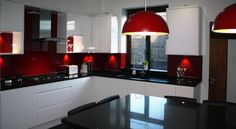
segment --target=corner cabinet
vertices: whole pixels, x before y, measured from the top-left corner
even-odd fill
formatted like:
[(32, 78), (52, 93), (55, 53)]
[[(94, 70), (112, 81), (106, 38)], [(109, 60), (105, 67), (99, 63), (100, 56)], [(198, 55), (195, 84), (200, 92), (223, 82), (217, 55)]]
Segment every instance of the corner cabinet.
[(92, 42), (91, 47), (94, 48), (94, 52), (101, 53), (117, 53), (118, 51), (118, 24), (117, 17), (110, 14), (99, 14), (101, 15), (96, 15), (92, 16)]
[(0, 3), (0, 37), (4, 39), (0, 41), (1, 44), (0, 55), (23, 54), (24, 52), (24, 44), (23, 40), (24, 34), (24, 5), (16, 2), (11, 1), (1, 0)]
[(167, 21), (170, 33), (169, 32), (169, 37), (167, 41), (166, 48), (166, 54), (169, 55), (201, 55), (201, 39), (200, 35), (201, 25), (201, 12), (200, 7), (190, 6), (185, 6), (187, 7), (172, 8), (168, 8), (167, 11)]

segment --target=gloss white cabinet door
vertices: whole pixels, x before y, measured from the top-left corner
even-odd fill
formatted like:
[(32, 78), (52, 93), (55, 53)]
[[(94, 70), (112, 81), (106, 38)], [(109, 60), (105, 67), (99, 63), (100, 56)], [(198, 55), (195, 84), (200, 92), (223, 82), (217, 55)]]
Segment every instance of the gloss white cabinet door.
[(130, 94), (133, 93), (137, 94), (141, 94), (145, 95), (146, 89), (146, 85), (147, 83), (146, 82), (138, 81), (134, 81), (130, 80), (127, 86), (128, 90), (129, 95)]
[[(61, 14), (59, 14), (58, 19), (60, 18), (62, 19), (66, 19), (66, 26), (67, 33), (63, 32), (61, 33), (64, 34), (64, 33), (67, 35), (64, 37), (68, 37), (72, 38), (72, 43), (66, 43), (62, 43), (58, 42), (57, 47), (57, 53), (75, 53), (88, 52), (88, 47), (92, 46), (91, 45), (91, 16), (84, 15), (80, 15), (69, 13), (68, 13), (64, 16)], [(73, 45), (72, 49), (69, 48), (69, 50), (68, 52), (68, 47), (70, 47), (71, 44)]]
[(182, 86), (176, 86), (176, 96), (180, 96), (185, 97), (194, 98), (194, 87)]
[(201, 12), (200, 7), (188, 6), (184, 7), (174, 8), (168, 8), (167, 11), (167, 22), (169, 29), (170, 33), (166, 42), (166, 54), (169, 55), (201, 55), (201, 49), (200, 34), (201, 26), (200, 22)]
[(101, 77), (92, 77), (92, 84), (93, 82), (91, 89), (92, 87), (92, 92), (91, 97), (92, 95), (92, 101), (98, 102), (99, 101), (107, 97), (111, 96), (111, 78)]
[(73, 83), (72, 88), (72, 108), (76, 108), (77, 107), (88, 103), (92, 101), (91, 94), (92, 94), (91, 91), (91, 85), (92, 85), (90, 77), (86, 77), (84, 78), (77, 79), (75, 80), (71, 80), (70, 84), (71, 83)]
[(26, 88), (15, 89), (13, 90), (1, 91), (0, 95), (1, 95), (0, 99), (1, 103), (0, 105), (1, 107), (0, 116), (1, 114), (0, 128), (3, 129), (26, 129), (32, 127), (37, 123), (36, 119), (36, 115), (35, 108), (36, 110), (35, 91), (35, 87), (28, 87)]
[(71, 109), (72, 91), (72, 85), (71, 81), (61, 81), (63, 82), (58, 82), (45, 84), (36, 86), (35, 98), (36, 104), (36, 109), (35, 109), (37, 125), (38, 125), (57, 119), (66, 116), (69, 109)]
[(98, 14), (100, 15), (96, 15), (92, 16), (92, 23), (91, 21), (92, 27), (92, 42), (91, 47), (95, 47), (94, 51), (100, 53), (117, 53), (118, 51), (118, 24), (117, 17), (110, 14)]
[(0, 30), (3, 31), (13, 31), (24, 32), (24, 5), (19, 3), (13, 2), (11, 1), (1, 0), (0, 9)]
[(175, 87), (177, 86), (173, 85), (166, 84), (154, 83), (147, 83), (146, 86), (146, 95), (151, 96), (163, 97), (167, 95), (174, 96), (175, 96)]
[(24, 52), (24, 5), (16, 2), (4, 0), (1, 0), (0, 3), (0, 33), (3, 32), (11, 33), (13, 34), (12, 41), (12, 52), (6, 53), (0, 53), (0, 55), (4, 55), (19, 54), (23, 54)]
[(112, 95), (117, 95), (117, 94), (121, 97), (123, 97), (129, 94), (128, 90), (127, 85), (129, 82), (129, 80), (121, 79), (112, 79), (111, 92)]

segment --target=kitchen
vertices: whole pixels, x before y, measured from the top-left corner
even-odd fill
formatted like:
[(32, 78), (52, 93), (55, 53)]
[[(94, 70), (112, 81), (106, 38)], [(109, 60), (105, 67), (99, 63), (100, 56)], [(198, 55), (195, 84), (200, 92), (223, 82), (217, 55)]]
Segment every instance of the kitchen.
[[(176, 94), (176, 87), (172, 89), (171, 85), (164, 87), (154, 87), (158, 84), (142, 81), (128, 80), (124, 80), (117, 78), (111, 78), (103, 77), (105, 72), (107, 74), (120, 72), (121, 69), (125, 69), (129, 62), (128, 53), (126, 42), (126, 36), (122, 35), (121, 32), (126, 14), (126, 9), (144, 8), (144, 0), (130, 0), (126, 1), (122, 0), (118, 1), (112, 0), (91, 0), (85, 1), (81, 0), (68, 2), (64, 1), (49, 1), (45, 2), (35, 0), (31, 1), (17, 0), (8, 1), (14, 4), (6, 6), (2, 4), (6, 0), (1, 0), (1, 8), (1, 12), (5, 11), (5, 15), (1, 15), (1, 31), (14, 31), (22, 33), (14, 33), (16, 37), (21, 36), (21, 43), (15, 45), (17, 49), (11, 54), (2, 54), (0, 59), (1, 65), (1, 79), (7, 76), (32, 76), (37, 75), (34, 79), (40, 78), (38, 75), (54, 74), (58, 65), (78, 65), (78, 70), (83, 62), (88, 62), (92, 61), (93, 65), (93, 71), (98, 71), (96, 76), (79, 78), (79, 80), (73, 80), (60, 81), (60, 76), (58, 77), (59, 83), (56, 79), (54, 86), (58, 84), (58, 87), (50, 86), (49, 83), (42, 85), (43, 89), (33, 87), (17, 88), (17, 89), (1, 91), (1, 109), (7, 117), (4, 118), (4, 123), (9, 123), (13, 115), (17, 121), (26, 114), (26, 118), (34, 118), (30, 121), (22, 120), (14, 124), (21, 128), (27, 128), (42, 124), (55, 117), (44, 115), (39, 111), (47, 113), (40, 109), (51, 105), (50, 101), (48, 103), (41, 100), (44, 105), (32, 104), (35, 100), (39, 101), (44, 98), (46, 94), (39, 94), (55, 89), (66, 89), (64, 90), (59, 90), (56, 95), (62, 94), (71, 99), (51, 100), (55, 102), (54, 104), (64, 104), (66, 107), (68, 101), (72, 101), (73, 97), (67, 94), (70, 90), (67, 88), (72, 88), (74, 92), (74, 96), (81, 99), (72, 103), (75, 105), (81, 105), (89, 102), (88, 98), (94, 101), (98, 101), (107, 96), (117, 93), (122, 96), (132, 93), (137, 93), (163, 97), (171, 93)], [(210, 47), (209, 43), (210, 39), (210, 22), (214, 21), (217, 14), (230, 4), (235, 3), (235, 0), (227, 1), (215, 1), (211, 0), (203, 1), (186, 1), (182, 0), (177, 2), (171, 0), (163, 1), (147, 0), (147, 7), (167, 5), (171, 8), (189, 6), (200, 6), (202, 11), (201, 16), (201, 20), (199, 27), (199, 46), (200, 52), (193, 56), (183, 53), (168, 56), (167, 74), (171, 76), (176, 76), (176, 68), (182, 62), (186, 63), (190, 62), (192, 67), (192, 72), (187, 71), (186, 74), (190, 76), (201, 77), (200, 83), (197, 83), (196, 89), (191, 88), (187, 89), (183, 86), (186, 91), (181, 93), (180, 96), (196, 96), (198, 103), (208, 99), (209, 86), (208, 81), (209, 77)], [(103, 46), (99, 44), (94, 49), (85, 49), (85, 51), (76, 53), (65, 53), (66, 47), (59, 53), (57, 49), (59, 45), (53, 41), (46, 43), (42, 43), (38, 41), (33, 42), (27, 39), (32, 39), (36, 34), (32, 33), (37, 29), (29, 26), (33, 24), (28, 19), (38, 18), (39, 14), (31, 15), (23, 12), (25, 11), (24, 5), (36, 8), (36, 13), (38, 8), (60, 12), (68, 12), (67, 18), (75, 19), (76, 15), (80, 21), (82, 18), (82, 24), (78, 25), (80, 29), (76, 32), (78, 37), (82, 36), (82, 41), (85, 48), (91, 47), (94, 42), (100, 40), (107, 43)], [(103, 33), (99, 35), (91, 34), (94, 33), (98, 34), (99, 30), (95, 28), (102, 24), (102, 22), (94, 22), (100, 25), (93, 24), (91, 19), (98, 14), (103, 14), (107, 13), (117, 17), (117, 26), (118, 39), (117, 44), (113, 52), (110, 51), (111, 45), (110, 41), (106, 41), (101, 37), (108, 36)], [(227, 101), (236, 102), (234, 94), (234, 75), (235, 71), (233, 66), (235, 66), (234, 56), (235, 40), (229, 40), (228, 45), (228, 70)], [(29, 107), (23, 103), (21, 108), (14, 105), (14, 103), (20, 102), (20, 99), (27, 101), (36, 107)], [(50, 33), (58, 36), (60, 32), (55, 25), (50, 28), (56, 32)], [(81, 94), (76, 94), (76, 89), (73, 89), (76, 84), (81, 86), (84, 91), (77, 89)], [(3, 101), (2, 96), (5, 91), (7, 94), (11, 100)], [(33, 98), (29, 99), (27, 95), (36, 96), (32, 94), (36, 93), (38, 98)], [(10, 97), (16, 95), (13, 90), (17, 90), (19, 96)], [(11, 20), (4, 19), (4, 17), (10, 16)], [(99, 84), (105, 87), (96, 87), (95, 84)], [(56, 111), (67, 112), (62, 110), (67, 110), (68, 108), (58, 110)], [(24, 110), (15, 114), (19, 108)], [(105, 92), (105, 89), (109, 89), (109, 92)], [(65, 115), (63, 112), (59, 116)], [(14, 127), (13, 125), (4, 125)], [(92, 90), (87, 87), (89, 85)], [(138, 84), (139, 88), (135, 87)], [(2, 123), (3, 118), (0, 118)], [(161, 93), (154, 93), (159, 91)], [(160, 86), (165, 84), (161, 83)], [(51, 112), (49, 109), (47, 112)], [(23, 125), (20, 123), (26, 123)]]

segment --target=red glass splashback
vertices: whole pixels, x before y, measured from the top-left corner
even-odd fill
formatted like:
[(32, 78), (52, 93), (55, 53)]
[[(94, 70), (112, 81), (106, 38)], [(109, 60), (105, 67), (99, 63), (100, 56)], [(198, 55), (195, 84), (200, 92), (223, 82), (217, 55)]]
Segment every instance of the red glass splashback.
[(171, 76), (176, 76), (176, 70), (178, 66), (181, 66), (186, 68), (186, 70), (185, 75), (188, 76), (197, 77), (201, 77), (202, 75), (202, 56), (188, 56), (172, 55), (168, 55), (168, 75)]
[(1, 32), (0, 33), (0, 53), (12, 53), (12, 48), (13, 50), (12, 46), (13, 42), (13, 33)]

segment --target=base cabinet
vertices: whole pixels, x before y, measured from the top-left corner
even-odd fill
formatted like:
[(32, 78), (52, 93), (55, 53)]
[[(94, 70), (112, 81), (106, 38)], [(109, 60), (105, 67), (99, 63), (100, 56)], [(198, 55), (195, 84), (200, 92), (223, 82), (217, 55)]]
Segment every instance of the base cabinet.
[(25, 129), (33, 127), (42, 124), (46, 122), (66, 116), (69, 110), (90, 102), (95, 101), (99, 101), (109, 96), (118, 94), (122, 97), (132, 93), (142, 94), (151, 96), (164, 97), (165, 95), (180, 96), (194, 98), (196, 93), (194, 92), (196, 91), (194, 87), (181, 86), (166, 84), (154, 83), (121, 79), (110, 78), (102, 77), (87, 77), (65, 81), (58, 82), (39, 85), (35, 86), (16, 89), (3, 91), (0, 92), (0, 129)]
[(194, 98), (194, 88), (192, 87), (180, 86), (176, 86), (176, 96), (180, 96), (185, 97)]
[(0, 98), (1, 106), (0, 111), (1, 117), (0, 129), (27, 129), (44, 123), (53, 120), (66, 116), (68, 111), (71, 109), (90, 102), (89, 96), (91, 95), (90, 90), (90, 77), (85, 77), (87, 78), (83, 78), (66, 81), (51, 83), (40, 85), (29, 87), (10, 90), (0, 92)]
[(92, 83), (93, 83), (91, 88), (92, 90), (92, 95), (91, 93), (92, 98), (92, 102), (93, 101), (97, 102), (109, 96), (111, 96), (111, 78), (101, 77), (92, 77)]
[(175, 85), (162, 84), (156, 83), (147, 83), (146, 90), (146, 95), (152, 96), (163, 97), (167, 95), (174, 96), (175, 96), (175, 87), (176, 89)]
[(31, 88), (23, 88), (12, 90), (5, 91), (1, 92), (1, 110), (0, 115), (1, 113), (0, 129), (26, 129), (35, 125), (36, 125), (36, 111), (35, 113), (36, 105), (35, 96), (33, 87)]

